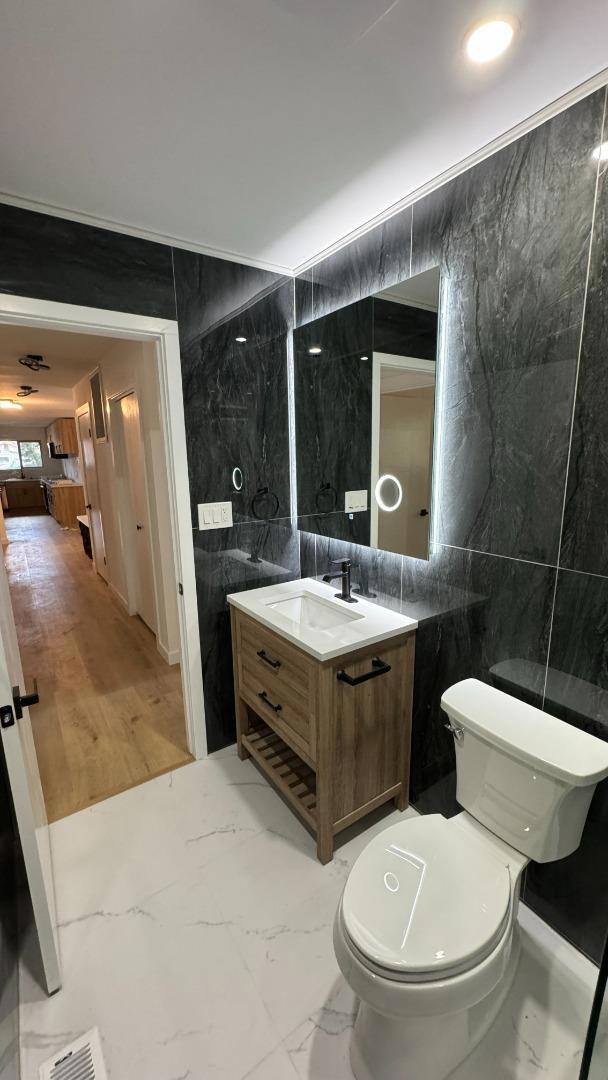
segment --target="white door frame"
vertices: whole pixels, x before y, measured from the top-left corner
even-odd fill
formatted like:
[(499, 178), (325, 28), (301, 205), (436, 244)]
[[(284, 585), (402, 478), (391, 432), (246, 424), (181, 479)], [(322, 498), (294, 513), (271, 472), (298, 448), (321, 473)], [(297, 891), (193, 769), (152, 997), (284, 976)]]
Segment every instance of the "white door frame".
[(182, 679), (187, 740), (190, 752), (198, 759), (207, 755), (200, 642), (196, 590), (193, 535), (191, 519), (181, 368), (177, 321), (0, 293), (0, 324), (10, 324), (144, 341), (154, 343), (160, 390), (160, 413), (163, 432), (167, 475), (169, 482), (170, 517), (176, 592), (181, 582), (184, 594), (178, 594)]
[(390, 367), (400, 370), (419, 372), (436, 377), (436, 362), (426, 359), (379, 352), (373, 352), (372, 392), (372, 422), (371, 487), (370, 544), (373, 548), (378, 546), (378, 505), (375, 496), (375, 490), (379, 477), (380, 439), (381, 371), (382, 367)]

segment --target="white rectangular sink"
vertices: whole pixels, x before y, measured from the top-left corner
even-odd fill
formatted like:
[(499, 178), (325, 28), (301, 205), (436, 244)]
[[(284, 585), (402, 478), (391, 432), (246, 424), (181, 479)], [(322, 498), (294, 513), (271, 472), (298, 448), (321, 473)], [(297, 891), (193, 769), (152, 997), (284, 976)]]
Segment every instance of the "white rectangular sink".
[(334, 587), (309, 578), (232, 594), (227, 597), (229, 603), (285, 638), (319, 660), (328, 660), (375, 643), (382, 642), (417, 627), (416, 621), (392, 610), (359, 598), (351, 606), (337, 596)]
[(339, 610), (325, 599), (306, 592), (302, 592), (297, 595), (267, 604), (268, 609), (275, 612), (301, 627), (307, 627), (328, 632), (335, 628), (343, 626), (350, 621), (364, 618), (364, 615), (349, 611), (345, 608)]

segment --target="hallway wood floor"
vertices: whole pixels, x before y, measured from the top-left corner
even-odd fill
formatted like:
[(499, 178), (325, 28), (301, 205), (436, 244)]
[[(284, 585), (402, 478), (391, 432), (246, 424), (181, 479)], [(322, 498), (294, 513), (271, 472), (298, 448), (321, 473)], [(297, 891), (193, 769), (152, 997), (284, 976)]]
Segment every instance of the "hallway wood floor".
[(169, 667), (158, 653), (154, 636), (139, 618), (128, 615), (96, 572), (84, 552), (79, 532), (63, 530), (48, 514), (7, 515), (6, 563), (27, 689), (36, 676), (41, 701), (30, 712), (48, 818), (52, 822), (193, 760), (187, 750), (179, 664)]

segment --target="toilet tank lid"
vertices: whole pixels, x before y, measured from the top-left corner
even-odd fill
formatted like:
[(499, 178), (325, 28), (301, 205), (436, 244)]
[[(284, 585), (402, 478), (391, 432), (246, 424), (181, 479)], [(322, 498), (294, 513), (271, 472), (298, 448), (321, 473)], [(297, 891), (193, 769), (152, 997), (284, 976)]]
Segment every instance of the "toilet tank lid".
[(441, 707), (466, 730), (470, 730), (486, 741), (524, 762), (534, 766), (545, 773), (576, 787), (594, 784), (608, 776), (608, 743), (579, 729), (492, 686), (471, 678), (455, 684), (443, 693)]

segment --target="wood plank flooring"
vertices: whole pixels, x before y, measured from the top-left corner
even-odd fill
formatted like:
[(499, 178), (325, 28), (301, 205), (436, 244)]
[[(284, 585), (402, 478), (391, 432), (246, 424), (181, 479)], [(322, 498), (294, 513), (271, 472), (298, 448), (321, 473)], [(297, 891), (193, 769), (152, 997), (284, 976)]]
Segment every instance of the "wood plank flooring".
[(83, 550), (79, 532), (62, 529), (49, 514), (24, 513), (6, 515), (9, 542), (5, 555), (26, 684), (29, 689), (33, 676), (37, 678), (41, 703), (30, 710), (42, 784), (49, 821), (56, 820), (193, 760), (187, 750), (179, 665), (168, 666), (157, 651), (155, 637), (137, 616), (129, 616), (96, 572)]

